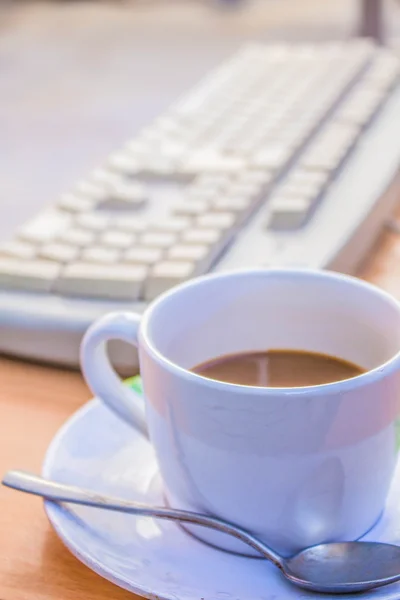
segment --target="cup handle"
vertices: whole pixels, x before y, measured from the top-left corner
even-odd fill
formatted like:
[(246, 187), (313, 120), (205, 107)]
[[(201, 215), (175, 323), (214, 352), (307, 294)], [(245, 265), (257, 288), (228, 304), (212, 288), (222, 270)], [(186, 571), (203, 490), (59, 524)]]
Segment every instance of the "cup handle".
[(142, 397), (124, 384), (111, 365), (107, 352), (106, 344), (109, 340), (118, 339), (137, 347), (138, 343), (137, 337), (140, 323), (140, 316), (132, 313), (118, 312), (105, 315), (92, 324), (86, 332), (82, 341), (80, 352), (80, 361), (83, 374), (86, 381), (93, 394), (103, 401), (110, 409), (126, 422), (140, 431), (147, 438), (148, 432), (146, 421), (144, 401)]

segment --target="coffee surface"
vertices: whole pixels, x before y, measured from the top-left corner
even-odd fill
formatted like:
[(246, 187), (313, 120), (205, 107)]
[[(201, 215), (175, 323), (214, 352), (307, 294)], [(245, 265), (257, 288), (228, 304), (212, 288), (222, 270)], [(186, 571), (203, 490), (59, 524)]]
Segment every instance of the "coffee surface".
[(325, 384), (352, 378), (366, 372), (361, 367), (334, 356), (306, 351), (278, 349), (272, 349), (267, 351), (239, 353), (221, 356), (195, 366), (191, 370), (196, 373), (208, 378), (230, 383), (243, 385), (269, 387), (300, 387)]

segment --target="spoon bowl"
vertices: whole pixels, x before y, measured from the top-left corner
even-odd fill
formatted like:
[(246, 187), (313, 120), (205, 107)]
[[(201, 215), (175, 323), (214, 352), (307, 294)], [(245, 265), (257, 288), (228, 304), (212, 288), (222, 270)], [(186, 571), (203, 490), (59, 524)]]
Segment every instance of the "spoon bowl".
[(388, 544), (375, 542), (347, 542), (322, 544), (308, 548), (288, 558), (284, 558), (245, 530), (221, 519), (192, 512), (162, 507), (154, 507), (127, 500), (102, 495), (92, 491), (51, 481), (30, 473), (15, 470), (7, 472), (2, 481), (4, 486), (59, 502), (66, 502), (133, 514), (200, 525), (226, 533), (246, 543), (275, 565), (291, 583), (314, 592), (334, 594), (346, 594), (364, 591), (389, 584), (400, 580), (400, 547)]
[(360, 592), (392, 583), (400, 580), (400, 547), (394, 545), (374, 542), (346, 542), (323, 544), (308, 548), (284, 561), (285, 576), (296, 585), (314, 591), (339, 594)]

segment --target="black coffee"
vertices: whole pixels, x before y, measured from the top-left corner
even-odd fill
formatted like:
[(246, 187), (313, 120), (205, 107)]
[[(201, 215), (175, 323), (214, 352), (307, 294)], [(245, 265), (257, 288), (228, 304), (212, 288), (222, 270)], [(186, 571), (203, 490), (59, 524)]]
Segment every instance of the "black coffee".
[(313, 352), (281, 349), (277, 350), (271, 350), (260, 352), (248, 352), (221, 356), (195, 366), (190, 370), (208, 378), (235, 384), (269, 387), (297, 387), (319, 385), (349, 379), (361, 374), (366, 371), (358, 366), (337, 357)]

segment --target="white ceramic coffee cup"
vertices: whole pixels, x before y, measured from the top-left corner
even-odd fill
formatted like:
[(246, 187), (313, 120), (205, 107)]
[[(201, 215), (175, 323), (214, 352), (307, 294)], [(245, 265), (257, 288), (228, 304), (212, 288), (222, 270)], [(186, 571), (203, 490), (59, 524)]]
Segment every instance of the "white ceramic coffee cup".
[[(127, 313), (114, 313), (101, 318), (88, 330), (81, 348), (82, 369), (91, 390), (126, 421), (150, 437), (156, 452), (167, 501), (173, 507), (215, 515), (244, 527), (284, 554), (325, 541), (358, 539), (381, 517), (396, 462), (395, 421), (400, 409), (400, 305), (386, 293), (360, 280), (334, 273), (304, 270), (248, 270), (208, 276), (192, 280), (162, 295), (148, 307), (143, 316)], [(366, 369), (366, 373), (346, 381), (300, 388), (263, 388), (237, 385), (210, 380), (188, 370), (199, 363), (229, 353), (271, 349), (298, 349), (325, 353), (346, 359)], [(121, 382), (108, 361), (106, 341), (119, 338), (138, 347), (145, 402)], [(206, 541), (237, 551), (248, 551), (240, 543), (222, 534), (199, 528), (194, 532)]]

